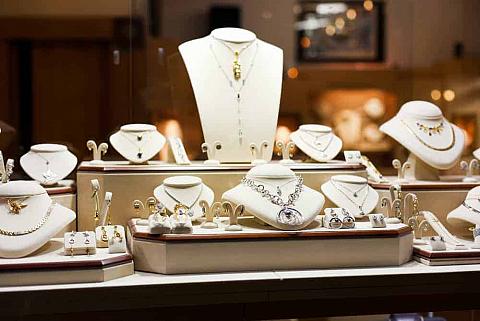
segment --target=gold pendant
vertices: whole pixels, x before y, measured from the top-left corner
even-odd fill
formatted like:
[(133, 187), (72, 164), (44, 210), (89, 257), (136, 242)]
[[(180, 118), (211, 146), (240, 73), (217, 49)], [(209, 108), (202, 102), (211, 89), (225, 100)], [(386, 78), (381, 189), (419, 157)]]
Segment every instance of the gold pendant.
[(19, 214), (21, 210), (22, 209), (26, 207), (27, 205), (22, 203), (21, 201), (17, 201), (10, 199), (7, 200), (7, 201), (9, 208), (9, 212), (13, 214)]
[(235, 54), (235, 59), (233, 63), (233, 73), (234, 79), (238, 81), (241, 77), (241, 66), (238, 61), (239, 52), (238, 54), (237, 50), (234, 54)]

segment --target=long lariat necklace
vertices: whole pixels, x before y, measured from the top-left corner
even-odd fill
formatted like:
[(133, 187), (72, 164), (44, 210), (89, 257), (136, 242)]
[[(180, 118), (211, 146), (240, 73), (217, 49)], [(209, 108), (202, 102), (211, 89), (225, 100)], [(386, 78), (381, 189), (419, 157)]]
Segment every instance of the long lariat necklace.
[[(151, 136), (143, 137), (148, 134), (150, 133), (144, 132), (140, 133), (142, 134), (137, 134), (121, 131), (120, 133), (133, 145), (137, 148), (137, 153), (136, 155), (138, 159), (141, 159), (144, 153), (143, 149), (150, 137)], [(135, 137), (135, 140), (132, 139), (129, 135), (129, 134)]]
[(298, 199), (303, 190), (303, 178), (297, 175), (296, 179), (297, 183), (296, 183), (294, 192), (288, 195), (288, 200), (284, 201), (281, 197), (277, 195), (273, 195), (266, 189), (264, 185), (258, 184), (252, 179), (244, 177), (242, 180), (243, 184), (259, 194), (264, 198), (265, 198), (273, 204), (282, 208), (277, 215), (277, 222), (281, 224), (288, 225), (293, 227), (302, 225), (304, 221), (303, 215), (296, 209), (293, 207), (295, 203)]
[(51, 160), (37, 152), (31, 151), (31, 152), (44, 161), (46, 166), (46, 170), (41, 174), (44, 179), (44, 184), (48, 183), (51, 181), (55, 180), (55, 179), (58, 175), (50, 169), (50, 166)]
[[(228, 83), (230, 87), (233, 90), (235, 99), (237, 104), (237, 113), (238, 121), (237, 119), (238, 132), (239, 144), (241, 145), (243, 142), (243, 135), (244, 137), (241, 110), (241, 93), (246, 83), (253, 68), (254, 64), (258, 51), (258, 43), (259, 42), (255, 41), (246, 46), (240, 51), (235, 55), (238, 66), (238, 70), (236, 72), (235, 61), (234, 64), (234, 81), (230, 78), (225, 70), (222, 66), (218, 58), (213, 49), (213, 43), (210, 43), (209, 47), (212, 54), (218, 66)], [(240, 54), (242, 52), (253, 44), (255, 42), (255, 50), (254, 55), (249, 65), (249, 67), (244, 78), (240, 80), (241, 76), (240, 64), (239, 66), (238, 62), (238, 57)], [(221, 41), (218, 41), (231, 50), (231, 48)], [(240, 85), (235, 87), (235, 83), (240, 81)]]
[[(436, 147), (424, 141), (408, 124), (405, 120), (401, 119), (400, 120), (401, 122), (406, 128), (409, 132), (411, 134), (421, 143), (425, 146), (433, 150), (438, 151), (446, 151), (450, 149), (455, 145), (456, 139), (455, 132), (451, 124), (449, 124), (450, 132), (451, 130), (451, 135), (452, 137), (451, 142), (448, 146), (444, 147)], [(443, 121), (441, 124), (441, 129), (440, 131), (438, 127), (436, 130), (430, 130), (419, 127), (419, 128), (422, 132), (426, 133), (430, 136), (432, 136), (432, 132), (436, 134), (440, 134), (443, 130)], [(418, 127), (418, 123), (417, 121), (417, 125)], [(436, 127), (431, 127), (434, 128)]]
[[(350, 195), (341, 189), (339, 185), (333, 180), (331, 180), (332, 185), (342, 194), (353, 204), (359, 209), (360, 213), (358, 213), (362, 216), (366, 214), (365, 213), (363, 207), (367, 199), (369, 194), (369, 191), (368, 188), (363, 199), (360, 203), (359, 205), (356, 201), (356, 200), (351, 198)], [(342, 185), (342, 187), (345, 187), (347, 190), (352, 191), (350, 190)], [(368, 183), (364, 186), (368, 187)], [(356, 192), (358, 193), (361, 189)], [(364, 188), (363, 186), (362, 189)], [(355, 196), (356, 197), (359, 195)]]

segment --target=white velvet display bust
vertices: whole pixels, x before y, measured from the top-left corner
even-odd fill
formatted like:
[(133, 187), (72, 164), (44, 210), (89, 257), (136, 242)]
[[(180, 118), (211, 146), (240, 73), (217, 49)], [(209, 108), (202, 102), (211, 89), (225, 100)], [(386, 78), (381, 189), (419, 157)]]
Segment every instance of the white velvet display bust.
[(335, 175), (330, 178), (330, 180), (321, 185), (321, 189), (325, 196), (338, 206), (346, 209), (357, 218), (360, 218), (365, 216), (373, 211), (377, 205), (379, 198), (378, 193), (368, 185), (368, 180), (360, 176), (348, 175)]
[[(325, 200), (322, 194), (304, 185), (303, 190), (297, 200), (292, 207), (301, 213), (303, 219), (303, 223), (295, 226), (291, 226), (280, 223), (276, 218), (282, 207), (274, 204), (257, 192), (242, 183), (232, 189), (227, 191), (222, 195), (222, 199), (237, 205), (244, 205), (246, 212), (256, 217), (266, 223), (279, 229), (286, 230), (299, 230), (304, 228), (311, 224), (312, 222), (321, 211)], [(284, 202), (288, 201), (288, 196), (295, 191), (296, 181), (296, 176), (294, 172), (285, 166), (277, 164), (265, 164), (254, 167), (246, 173), (246, 178), (254, 180), (257, 184), (261, 184), (273, 195), (279, 195), (276, 193), (277, 187), (281, 189), (281, 197)]]
[[(403, 105), (395, 116), (380, 127), (380, 130), (393, 138), (408, 150), (423, 163), (436, 169), (444, 170), (453, 167), (458, 161), (462, 154), (465, 141), (464, 133), (461, 129), (450, 123), (444, 118), (440, 109), (434, 104), (424, 101), (412, 101)], [(422, 179), (422, 173), (416, 173), (417, 179)], [(417, 165), (414, 159), (412, 167), (417, 166), (421, 168), (422, 164)]]
[[(191, 40), (180, 45), (179, 50), (185, 64), (193, 89), (200, 117), (202, 128), (206, 143), (210, 146), (214, 146), (218, 141), (221, 145), (220, 149), (216, 150), (215, 157), (219, 162), (251, 162), (251, 143), (261, 147), (262, 141), (268, 141), (267, 153), (267, 161), (271, 159), (279, 109), (282, 83), (283, 50), (256, 38), (253, 32), (247, 30), (235, 28), (220, 28), (212, 31), (210, 35), (202, 38)], [(241, 66), (241, 75), (240, 79), (235, 79), (232, 69), (234, 58), (234, 51), (240, 51), (238, 59)]]
[(38, 144), (31, 146), (30, 150), (20, 158), (20, 164), (22, 168), (30, 177), (43, 185), (52, 185), (68, 176), (74, 169), (77, 163), (77, 159), (75, 155), (71, 153), (65, 145), (55, 144)]
[[(25, 231), (40, 223), (42, 219), (46, 214), (52, 202), (45, 189), (35, 182), (29, 181), (12, 181), (4, 184), (0, 184), (0, 229), (11, 232)], [(0, 257), (9, 258), (15, 258), (27, 256), (40, 248), (75, 219), (75, 213), (59, 204), (55, 204), (44, 224), (34, 231), (24, 235), (13, 236), (0, 234)], [(11, 212), (8, 202), (9, 199), (25, 206), (19, 210), (18, 214)]]
[(479, 186), (472, 189), (468, 192), (464, 202), (464, 204), (462, 204), (456, 208), (447, 215), (447, 221), (452, 224), (456, 224), (466, 222), (476, 225), (480, 226), (480, 186)]
[(166, 141), (165, 137), (157, 131), (157, 129), (154, 125), (146, 124), (129, 124), (121, 126), (119, 131), (110, 136), (110, 142), (117, 152), (132, 163), (139, 164), (145, 163), (156, 155), (163, 147)]
[(162, 185), (160, 185), (154, 189), (154, 197), (167, 208), (169, 212), (174, 213), (175, 206), (178, 204), (182, 204), (190, 208), (193, 212), (192, 220), (198, 220), (204, 214), (199, 203), (203, 200), (206, 201), (209, 206), (214, 202), (214, 192), (206, 185), (202, 181), (199, 177), (191, 176), (172, 176), (164, 180)]
[(290, 134), (290, 138), (298, 148), (302, 150), (306, 155), (319, 162), (325, 162), (335, 158), (342, 148), (342, 140), (333, 133), (331, 128), (327, 126), (314, 124), (300, 125), (298, 129)]

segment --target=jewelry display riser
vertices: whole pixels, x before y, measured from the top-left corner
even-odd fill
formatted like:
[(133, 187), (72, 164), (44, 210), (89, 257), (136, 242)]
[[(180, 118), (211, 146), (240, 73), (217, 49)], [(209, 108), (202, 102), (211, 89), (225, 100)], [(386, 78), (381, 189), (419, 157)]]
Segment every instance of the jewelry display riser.
[[(159, 162), (151, 162), (147, 165), (130, 165), (126, 162), (105, 162), (101, 165), (92, 165), (88, 162), (83, 162), (79, 167), (77, 173), (78, 206), (77, 219), (78, 230), (92, 230), (94, 226), (94, 209), (91, 197), (91, 179), (98, 179), (103, 192), (110, 191), (113, 195), (110, 211), (113, 224), (125, 224), (136, 215), (131, 204), (137, 199), (144, 201), (148, 197), (153, 195), (154, 188), (161, 184), (165, 178), (176, 175), (188, 175), (200, 177), (215, 193), (215, 201), (220, 201), (223, 193), (239, 184), (244, 175), (251, 169), (253, 165), (247, 164), (228, 164), (216, 166), (206, 165), (200, 162), (195, 162), (191, 165), (178, 165)], [(348, 174), (366, 177), (366, 171), (364, 165), (350, 164), (339, 161), (334, 161), (327, 163), (297, 163), (288, 166), (304, 178), (304, 184), (319, 191), (321, 185), (333, 175)], [(328, 202), (324, 206), (334, 206)]]
[[(49, 186), (45, 187), (46, 190), (51, 199), (60, 205), (72, 210), (76, 213), (77, 211), (77, 202), (76, 185), (73, 180), (62, 180), (57, 184), (53, 186)], [(63, 237), (64, 233), (69, 231), (76, 230), (76, 220), (75, 220), (67, 226), (55, 236), (58, 237)]]
[[(254, 218), (246, 217), (239, 220), (243, 227), (243, 231), (233, 232), (225, 231), (221, 224), (219, 229), (211, 230), (195, 226), (192, 234), (169, 234), (161, 236), (149, 235), (146, 226), (136, 225), (136, 218), (128, 222), (128, 243), (134, 257), (136, 270), (165, 274), (225, 272), (283, 270), (351, 267), (398, 266), (411, 260), (413, 237), (410, 228), (403, 224), (390, 225), (386, 228), (374, 229), (366, 222), (357, 223), (358, 229), (331, 230), (321, 227), (313, 227), (300, 231), (284, 231), (266, 228), (255, 223)], [(314, 221), (311, 226), (319, 226), (318, 221)]]
[(63, 254), (64, 249), (63, 239), (55, 238), (50, 241), (32, 255), (22, 258), (8, 259), (0, 258), (0, 286), (13, 286), (55, 284), (80, 283), (103, 282), (134, 274), (134, 266), (131, 254), (125, 253), (109, 254), (107, 248), (98, 248), (95, 255), (85, 255), (67, 256)]
[[(441, 176), (439, 181), (419, 181), (404, 183), (406, 182), (398, 183), (397, 177), (386, 177), (391, 183), (374, 183), (370, 182), (370, 184), (379, 194), (380, 200), (384, 197), (390, 197), (389, 189), (392, 184), (400, 184), (403, 195), (410, 192), (417, 195), (419, 203), (419, 210), (426, 210), (435, 214), (443, 225), (445, 225), (450, 232), (455, 235), (472, 239), (472, 232), (468, 229), (472, 225), (467, 223), (454, 225), (447, 222), (447, 214), (458, 207), (464, 200), (469, 190), (480, 185), (480, 181), (476, 183), (462, 182), (463, 176), (451, 176)], [(385, 212), (385, 209), (381, 209), (380, 201), (375, 212)], [(433, 230), (429, 229), (424, 235), (431, 235)]]
[(447, 249), (443, 251), (432, 251), (429, 245), (414, 245), (413, 253), (413, 257), (415, 261), (419, 262), (426, 265), (436, 266), (453, 265), (476, 264), (480, 264), (480, 250), (476, 249), (456, 250), (450, 245), (446, 243)]

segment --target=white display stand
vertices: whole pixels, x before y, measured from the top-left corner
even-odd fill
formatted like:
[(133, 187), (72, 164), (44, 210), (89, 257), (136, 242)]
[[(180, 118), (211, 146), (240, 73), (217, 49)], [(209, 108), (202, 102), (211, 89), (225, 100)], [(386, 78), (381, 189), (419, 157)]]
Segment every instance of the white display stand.
[[(56, 203), (51, 209), (52, 202), (45, 189), (35, 182), (27, 181), (11, 181), (11, 182), (0, 185), (0, 227), (2, 230), (15, 232), (28, 230), (41, 223), (46, 216), (46, 219), (40, 227), (32, 232), (24, 235), (0, 235), (0, 257), (7, 258), (15, 258), (27, 256), (38, 249), (46, 243), (75, 219), (75, 212)], [(17, 202), (22, 207), (17, 214), (10, 211), (9, 205), (7, 202), (9, 199)], [(51, 208), (50, 214), (47, 218), (47, 211)]]
[[(216, 151), (216, 159), (223, 163), (230, 162), (251, 162), (250, 144), (254, 143), (258, 147), (265, 141), (269, 142), (267, 155), (269, 155), (267, 161), (271, 159), (279, 109), (282, 81), (283, 53), (281, 49), (256, 38), (254, 33), (247, 30), (235, 28), (223, 28), (215, 30), (208, 36), (183, 43), (178, 48), (185, 63), (197, 104), (205, 141), (209, 146), (213, 146), (216, 141), (222, 141), (222, 148)], [(232, 50), (240, 52), (238, 59), (241, 66), (241, 77), (237, 80), (233, 78), (232, 65), (235, 58)]]
[(20, 158), (20, 164), (23, 170), (33, 179), (39, 182), (43, 185), (53, 185), (68, 176), (74, 169), (77, 163), (77, 159), (75, 155), (71, 153), (65, 145), (55, 144), (38, 144), (31, 146), (30, 150)]
[(209, 206), (214, 202), (214, 193), (208, 186), (203, 183), (201, 178), (192, 176), (172, 176), (164, 180), (162, 185), (160, 185), (154, 189), (154, 197), (167, 208), (170, 213), (174, 213), (175, 206), (180, 203), (190, 208), (193, 212), (192, 220), (196, 220), (203, 216), (203, 212), (199, 202), (203, 200), (206, 201)]
[(295, 131), (290, 134), (290, 138), (295, 144), (299, 148), (307, 155), (318, 162), (325, 162), (331, 160), (336, 157), (341, 150), (343, 145), (341, 139), (335, 135), (330, 127), (322, 125), (309, 124), (299, 126), (298, 130)]
[[(321, 187), (322, 192), (335, 204), (339, 207), (342, 207), (346, 209), (357, 218), (363, 217), (372, 212), (378, 204), (379, 196), (377, 192), (368, 185), (367, 179), (358, 176), (350, 175), (336, 175), (331, 177), (329, 181), (325, 182)], [(356, 198), (353, 192), (358, 191)]]
[[(322, 194), (304, 185), (303, 190), (295, 203), (289, 207), (298, 211), (301, 215), (302, 219), (302, 223), (294, 226), (284, 224), (278, 221), (278, 216), (283, 207), (274, 204), (265, 198), (258, 192), (253, 190), (252, 188), (242, 183), (232, 189), (227, 191), (222, 195), (222, 199), (238, 205), (243, 204), (246, 209), (246, 213), (253, 215), (264, 222), (270, 225), (283, 230), (299, 230), (309, 225), (321, 211), (324, 204), (325, 200)], [(273, 195), (278, 195), (285, 203), (288, 199), (288, 196), (294, 193), (297, 181), (295, 173), (287, 167), (277, 164), (264, 164), (255, 167), (248, 171), (245, 177), (254, 181), (256, 185), (261, 184)], [(275, 191), (281, 189), (281, 196)]]
[(462, 154), (464, 146), (465, 138), (463, 131), (443, 117), (441, 110), (434, 104), (424, 101), (412, 101), (403, 105), (397, 115), (382, 125), (380, 130), (393, 138), (411, 152), (411, 156), (409, 157), (410, 167), (405, 172), (405, 178), (412, 180), (439, 180), (438, 170), (445, 170), (454, 166), (458, 161)]
[(466, 222), (470, 223), (474, 225), (480, 225), (480, 186), (479, 186), (472, 189), (468, 192), (463, 204), (462, 204), (450, 212), (447, 216), (447, 221), (452, 224)]
[(145, 163), (156, 155), (163, 147), (166, 141), (165, 137), (160, 133), (159, 133), (154, 125), (146, 124), (129, 124), (121, 126), (119, 131), (110, 136), (110, 142), (117, 152), (132, 163), (139, 164)]

